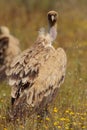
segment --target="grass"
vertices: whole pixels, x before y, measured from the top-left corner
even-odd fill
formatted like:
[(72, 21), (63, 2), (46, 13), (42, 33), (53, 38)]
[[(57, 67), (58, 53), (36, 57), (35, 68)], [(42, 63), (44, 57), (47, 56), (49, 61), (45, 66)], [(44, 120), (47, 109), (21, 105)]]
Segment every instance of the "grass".
[[(80, 8), (78, 10), (76, 9), (72, 11), (72, 7), (70, 11), (66, 10), (64, 10), (64, 11), (60, 9), (59, 16), (58, 31), (58, 37), (54, 45), (56, 47), (60, 46), (64, 48), (67, 54), (68, 61), (67, 66), (66, 76), (64, 84), (61, 86), (57, 97), (54, 102), (54, 103), (50, 104), (49, 109), (50, 112), (52, 116), (52, 118), (46, 117), (42, 122), (41, 120), (41, 125), (39, 126), (39, 130), (54, 130), (55, 128), (58, 130), (87, 130), (87, 35), (87, 19), (86, 12), (84, 11), (82, 12)], [(30, 13), (28, 17), (26, 13), (26, 12), (23, 6), (22, 6), (18, 13), (18, 8), (17, 8), (16, 13), (13, 20), (12, 16), (12, 12), (8, 11), (11, 9), (7, 8), (6, 8), (8, 15), (5, 15), (6, 12), (0, 12), (0, 17), (1, 19), (0, 24), (2, 25), (4, 24), (11, 28), (11, 30), (15, 36), (16, 36), (20, 39), (21, 45), (22, 50), (23, 50), (31, 45), (35, 39), (37, 35), (37, 31), (40, 27), (45, 25), (47, 21), (46, 21), (45, 17), (46, 13), (37, 11), (36, 13)], [(26, 123), (25, 124), (21, 124), (21, 123), (18, 119), (18, 123), (14, 125), (11, 121), (9, 124), (6, 120), (6, 113), (7, 113), (10, 102), (10, 87), (6, 84), (8, 83), (4, 82), (0, 84), (0, 130), (36, 130), (37, 118), (37, 114), (33, 117), (26, 119)], [(13, 7), (13, 11), (15, 10)], [(34, 14), (34, 18), (33, 20), (33, 16)]]

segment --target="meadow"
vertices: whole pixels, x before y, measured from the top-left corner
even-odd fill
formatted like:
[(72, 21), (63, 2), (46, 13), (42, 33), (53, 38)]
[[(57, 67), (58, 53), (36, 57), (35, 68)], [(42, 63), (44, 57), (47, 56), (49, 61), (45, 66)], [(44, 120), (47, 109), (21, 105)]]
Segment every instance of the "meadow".
[[(73, 0), (73, 3), (69, 0), (67, 0), (67, 4), (65, 1), (61, 0), (61, 2), (57, 1), (56, 0), (54, 5), (53, 5), (48, 2), (43, 4), (43, 2), (39, 9), (39, 7), (38, 2), (35, 6), (35, 0), (32, 0), (29, 7), (30, 10), (27, 10), (28, 6), (27, 8), (22, 1), (21, 3), (20, 0), (15, 0), (17, 1), (13, 2), (10, 0), (10, 4), (8, 6), (8, 0), (1, 0), (0, 3), (0, 25), (5, 25), (9, 27), (13, 35), (15, 35), (20, 41), (20, 46), (22, 50), (23, 50), (32, 45), (36, 38), (38, 33), (38, 29), (41, 27), (46, 27), (47, 29), (47, 18), (46, 20), (48, 10), (53, 9), (57, 9), (55, 10), (59, 12), (58, 25), (58, 36), (55, 42), (54, 43), (55, 48), (60, 47), (64, 48), (66, 52), (67, 56), (67, 67), (66, 76), (64, 84), (60, 87), (59, 92), (57, 97), (53, 103), (49, 105), (49, 112), (51, 113), (52, 117), (53, 118), (47, 117), (41, 121), (41, 125), (39, 126), (38, 130), (87, 130), (87, 11), (86, 7), (87, 3), (86, 0)], [(14, 124), (11, 122), (7, 122), (6, 117), (8, 110), (9, 105), (10, 107), (10, 88), (5, 80), (4, 82), (0, 83), (0, 130), (36, 130), (37, 119), (37, 115), (32, 116), (31, 118), (27, 118), (25, 124), (20, 124), (22, 123), (18, 120), (18, 124)], [(39, 0), (37, 1), (40, 2)]]

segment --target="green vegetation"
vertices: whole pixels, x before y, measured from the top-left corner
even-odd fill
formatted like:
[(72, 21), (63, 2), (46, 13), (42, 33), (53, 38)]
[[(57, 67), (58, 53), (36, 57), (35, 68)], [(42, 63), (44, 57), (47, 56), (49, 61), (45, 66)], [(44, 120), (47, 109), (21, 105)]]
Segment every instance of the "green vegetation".
[[(49, 0), (51, 1), (46, 0), (42, 1), (38, 0), (37, 1), (33, 0), (29, 1), (30, 0), (14, 0), (16, 1), (8, 0), (0, 0), (0, 25), (4, 25), (8, 26), (13, 34), (20, 39), (21, 46), (22, 50), (23, 50), (32, 45), (36, 38), (38, 29), (43, 26), (46, 25), (47, 21), (46, 16), (47, 11), (51, 9), (55, 9), (59, 12), (58, 31), (58, 38), (57, 38), (55, 43), (54, 44), (55, 47), (59, 47), (59, 46), (64, 48), (67, 54), (68, 60), (66, 75), (65, 81), (63, 85), (61, 87), (59, 91), (58, 96), (55, 100), (56, 101), (49, 106), (49, 110), (52, 115), (52, 121), (51, 118), (47, 117), (41, 123), (39, 130), (54, 130), (54, 127), (59, 130), (87, 130), (87, 9), (86, 4), (87, 6), (87, 0), (72, 0), (74, 1), (69, 0), (63, 1), (65, 0), (54, 0), (56, 1)], [(10, 87), (5, 83), (1, 83), (0, 86), (0, 130), (36, 130), (35, 126), (37, 122), (36, 118), (38, 118), (35, 116), (26, 120), (26, 125), (22, 124), (18, 121), (19, 125), (15, 125), (11, 123), (7, 123), (6, 120), (6, 113), (7, 113), (10, 102)]]

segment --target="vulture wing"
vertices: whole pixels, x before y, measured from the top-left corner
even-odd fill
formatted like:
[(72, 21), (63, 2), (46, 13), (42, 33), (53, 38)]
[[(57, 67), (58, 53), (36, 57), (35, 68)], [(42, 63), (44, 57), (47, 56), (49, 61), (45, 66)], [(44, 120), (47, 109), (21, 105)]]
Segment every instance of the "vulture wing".
[(12, 90), (11, 95), (13, 98), (17, 98), (21, 96), (21, 95), (26, 89), (30, 89), (34, 84), (36, 80), (37, 79), (39, 74), (40, 68), (46, 61), (54, 51), (55, 50), (51, 47), (46, 47), (45, 49), (43, 42), (47, 42), (43, 40), (45, 39), (39, 39), (39, 41), (30, 49), (25, 50), (25, 51), (15, 58), (10, 67), (9, 72), (8, 70), (7, 74), (10, 78), (9, 83), (12, 87)]
[[(52, 52), (51, 53), (50, 57), (42, 64), (40, 66), (38, 75), (33, 84), (32, 87), (31, 87), (25, 91), (24, 92), (26, 96), (26, 100), (27, 104), (36, 108), (40, 111), (40, 107), (41, 109), (43, 108), (48, 104), (54, 99), (58, 92), (58, 89), (63, 82), (65, 77), (66, 66), (67, 60), (66, 55), (63, 49), (62, 48), (58, 48), (56, 51)], [(19, 101), (20, 103), (20, 100)]]
[(5, 70), (6, 68), (5, 63), (6, 51), (8, 47), (9, 40), (8, 37), (1, 37), (0, 40), (0, 80), (4, 79), (2, 78), (4, 77), (5, 79), (4, 75), (5, 77)]

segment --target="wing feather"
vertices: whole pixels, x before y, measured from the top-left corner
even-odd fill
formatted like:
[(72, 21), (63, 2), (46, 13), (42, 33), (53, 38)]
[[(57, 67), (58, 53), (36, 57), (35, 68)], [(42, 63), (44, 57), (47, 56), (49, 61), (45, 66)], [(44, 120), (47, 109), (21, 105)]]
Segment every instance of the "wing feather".
[[(36, 90), (36, 94), (35, 92), (36, 96), (35, 101), (33, 101), (33, 105), (37, 105), (39, 103), (42, 107), (44, 105), (44, 107), (46, 103), (49, 103), (53, 98), (54, 100), (53, 95), (57, 96), (53, 93), (55, 93), (55, 90), (57, 90), (63, 82), (64, 80), (65, 75), (66, 67), (67, 60), (66, 55), (63, 49), (62, 48), (58, 48), (56, 52), (53, 54), (51, 56), (45, 64), (40, 68), (40, 71), (37, 79), (34, 85), (33, 84), (33, 88), (37, 89)], [(27, 103), (29, 99), (30, 100), (29, 98), (27, 101)], [(43, 100), (44, 100), (45, 100), (44, 103)], [(43, 103), (43, 104), (42, 106), (42, 101)], [(28, 96), (28, 91), (27, 94)], [(39, 96), (40, 94), (40, 98)]]
[[(42, 109), (42, 107), (46, 106), (46, 105), (52, 101), (57, 94), (58, 93), (58, 89), (63, 82), (65, 77), (66, 66), (67, 60), (66, 55), (63, 49), (62, 48), (58, 48), (55, 52), (51, 52), (51, 56), (49, 57), (47, 61), (44, 62), (44, 64), (41, 64), (38, 75), (35, 79), (34, 83), (33, 83), (32, 87), (29, 88), (24, 90), (24, 95), (26, 95), (26, 100), (27, 104), (33, 107), (39, 108), (38, 107)], [(22, 97), (20, 97), (17, 103), (20, 104), (21, 98)]]
[(0, 64), (3, 64), (6, 53), (6, 49), (8, 48), (8, 44), (9, 40), (8, 37), (1, 37), (0, 40)]
[(6, 68), (5, 63), (6, 51), (8, 47), (8, 43), (9, 41), (8, 37), (4, 36), (5, 37), (0, 37), (0, 79), (1, 81), (4, 77), (5, 79), (5, 70)]
[[(29, 86), (34, 85), (33, 84), (37, 78), (39, 73), (40, 68), (48, 58), (53, 51), (54, 53), (54, 49), (50, 47), (44, 48), (45, 47), (41, 44), (37, 44), (39, 45), (35, 47), (35, 46), (30, 49), (28, 49), (22, 53), (17, 57), (14, 60), (11, 65), (9, 70), (7, 74), (10, 78), (9, 83), (10, 85), (15, 87), (20, 88), (20, 91), (18, 88), (17, 91), (19, 90), (20, 92), (26, 83), (28, 86), (27, 86), (29, 89)], [(12, 88), (12, 93), (14, 93), (13, 91), (15, 90), (13, 89)], [(15, 95), (14, 96), (15, 98)]]

